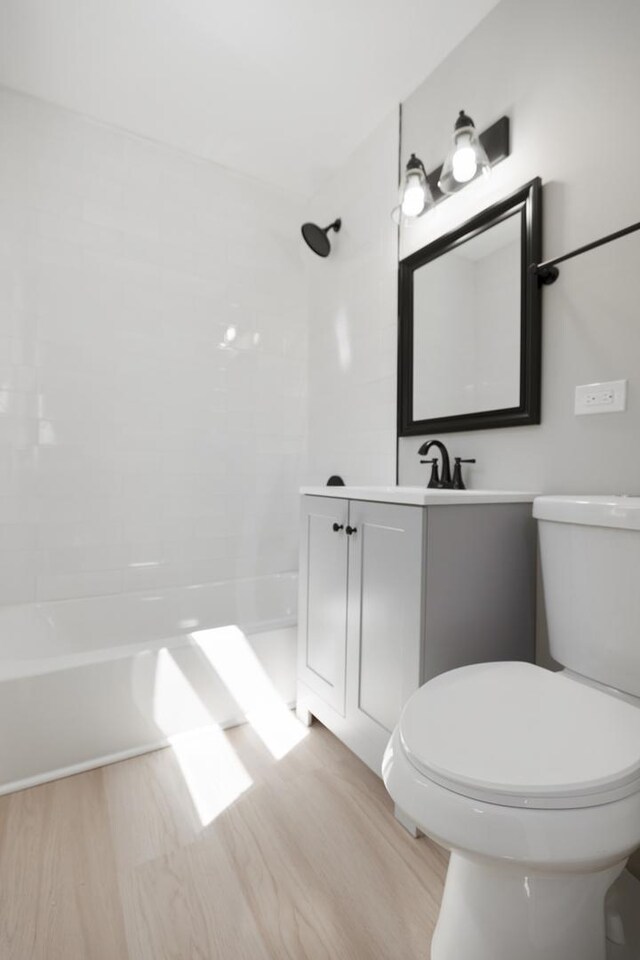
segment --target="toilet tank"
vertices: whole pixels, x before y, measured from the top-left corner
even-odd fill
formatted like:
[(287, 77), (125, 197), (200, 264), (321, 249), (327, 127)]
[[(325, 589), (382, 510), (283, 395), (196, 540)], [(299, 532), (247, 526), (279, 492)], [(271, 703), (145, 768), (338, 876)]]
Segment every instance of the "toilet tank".
[(640, 497), (606, 496), (544, 496), (534, 500), (533, 513), (538, 522), (542, 580), (551, 654), (560, 664), (577, 673), (640, 698)]

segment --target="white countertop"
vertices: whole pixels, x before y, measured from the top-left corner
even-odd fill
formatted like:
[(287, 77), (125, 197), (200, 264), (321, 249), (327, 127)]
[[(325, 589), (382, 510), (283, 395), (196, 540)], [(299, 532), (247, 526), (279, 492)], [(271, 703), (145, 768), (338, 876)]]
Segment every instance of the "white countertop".
[(533, 492), (490, 490), (451, 490), (429, 489), (425, 487), (411, 486), (308, 486), (300, 488), (301, 494), (307, 495), (422, 506), (445, 505), (504, 503), (531, 503), (538, 494)]

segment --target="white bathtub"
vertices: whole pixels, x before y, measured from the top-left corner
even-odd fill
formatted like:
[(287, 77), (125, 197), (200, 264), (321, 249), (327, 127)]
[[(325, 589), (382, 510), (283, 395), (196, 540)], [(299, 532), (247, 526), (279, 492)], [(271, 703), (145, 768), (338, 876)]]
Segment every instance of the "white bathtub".
[(293, 574), (130, 594), (0, 608), (0, 794), (155, 749), (190, 731), (242, 723), (254, 708), (294, 703), (295, 695), (295, 633), (297, 578)]

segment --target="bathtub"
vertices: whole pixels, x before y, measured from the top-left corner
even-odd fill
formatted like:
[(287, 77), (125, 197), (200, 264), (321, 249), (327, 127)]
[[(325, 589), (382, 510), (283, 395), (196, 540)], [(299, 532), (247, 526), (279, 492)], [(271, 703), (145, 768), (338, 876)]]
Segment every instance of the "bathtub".
[(192, 731), (230, 726), (245, 721), (253, 709), (290, 708), (295, 698), (295, 638), (297, 575), (287, 574), (227, 582), (102, 597), (0, 607), (0, 795), (159, 748)]

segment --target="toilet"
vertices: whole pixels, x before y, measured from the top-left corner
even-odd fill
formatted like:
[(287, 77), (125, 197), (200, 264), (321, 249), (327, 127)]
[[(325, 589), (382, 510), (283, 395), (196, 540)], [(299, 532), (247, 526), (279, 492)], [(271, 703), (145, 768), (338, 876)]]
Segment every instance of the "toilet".
[(408, 700), (382, 760), (384, 782), (397, 807), (425, 833), (451, 852), (441, 908), (431, 947), (431, 960), (606, 960), (640, 958), (640, 883), (624, 869), (628, 857), (640, 844), (640, 497), (546, 496), (535, 499), (533, 510), (538, 526), (544, 597), (551, 656), (563, 668), (556, 672), (522, 662), (483, 663), (456, 669), (431, 679)]

